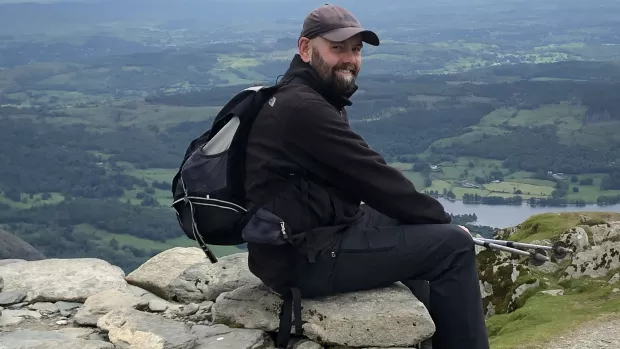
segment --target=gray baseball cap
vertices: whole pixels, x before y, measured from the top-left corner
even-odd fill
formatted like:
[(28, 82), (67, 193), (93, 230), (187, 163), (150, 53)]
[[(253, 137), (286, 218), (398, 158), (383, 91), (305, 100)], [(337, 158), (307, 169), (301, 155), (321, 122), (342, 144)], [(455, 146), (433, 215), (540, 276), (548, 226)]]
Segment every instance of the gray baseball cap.
[(362, 27), (360, 23), (354, 15), (349, 11), (341, 7), (334, 5), (327, 4), (315, 9), (305, 18), (300, 36), (310, 39), (319, 36), (331, 41), (337, 42), (341, 42), (361, 32), (363, 41), (374, 46), (379, 46), (380, 41), (376, 33)]

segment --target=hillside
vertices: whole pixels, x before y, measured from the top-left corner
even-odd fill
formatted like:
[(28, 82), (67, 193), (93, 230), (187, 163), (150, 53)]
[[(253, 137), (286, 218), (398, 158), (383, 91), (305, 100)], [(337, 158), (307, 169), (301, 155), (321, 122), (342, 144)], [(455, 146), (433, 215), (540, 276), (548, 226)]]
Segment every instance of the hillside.
[[(165, 250), (128, 273), (100, 259), (51, 259), (29, 262), (12, 261), (0, 266), (0, 298), (4, 307), (0, 314), (0, 345), (19, 347), (26, 342), (43, 347), (110, 349), (131, 345), (136, 347), (206, 349), (217, 343), (219, 348), (250, 348), (273, 349), (281, 301), (247, 270), (247, 253), (240, 253), (223, 257), (216, 265), (208, 262), (199, 248), (174, 248)], [(574, 252), (561, 259), (553, 258), (543, 265), (533, 266), (527, 259), (490, 249), (476, 248), (483, 298), (487, 311), (487, 326), (492, 349), (614, 348), (620, 344), (616, 325), (620, 319), (620, 213), (571, 212), (562, 214), (544, 214), (531, 217), (518, 226), (496, 231), (496, 238), (549, 245), (562, 240)], [(409, 348), (434, 334), (434, 325), (427, 309), (401, 284), (378, 289), (303, 300), (304, 335), (294, 339), (292, 348), (340, 349), (387, 346)]]
[[(595, 348), (597, 344), (589, 341), (605, 339), (617, 341), (613, 330), (607, 327), (620, 317), (620, 213), (569, 212), (558, 214), (545, 214), (533, 216), (518, 226), (497, 231), (494, 238), (551, 246), (557, 241), (564, 241), (573, 252), (563, 259), (557, 259), (550, 254), (551, 261), (539, 266), (534, 266), (525, 259), (502, 252), (482, 249), (478, 254), (479, 271), (488, 320), (487, 325), (489, 332), (492, 348), (502, 349), (523, 348), (558, 348), (559, 340), (567, 346), (561, 348)], [(586, 338), (575, 338), (574, 333), (585, 333), (580, 329), (586, 325), (600, 331), (598, 338), (585, 334)], [(602, 342), (602, 348), (611, 343)]]
[[(61, 1), (42, 0), (38, 2), (0, 1), (0, 150), (0, 227), (26, 241), (49, 257), (98, 257), (130, 271), (159, 252), (175, 246), (195, 246), (181, 233), (170, 206), (170, 183), (188, 143), (208, 127), (214, 114), (236, 91), (255, 83), (272, 83), (285, 70), (294, 50), (300, 18), (313, 6), (305, 1), (271, 1), (237, 0), (233, 2), (184, 0), (181, 4), (147, 0)], [(620, 203), (620, 114), (616, 101), (620, 86), (618, 2), (605, 0), (594, 6), (573, 0), (552, 0), (542, 3), (529, 0), (418, 3), (400, 0), (381, 8), (356, 1), (344, 0), (368, 25), (377, 28), (384, 39), (380, 47), (364, 47), (363, 71), (350, 113), (353, 127), (420, 189), (436, 196), (473, 204), (556, 206), (593, 203), (614, 204)], [(493, 228), (472, 226), (476, 215), (455, 215), (455, 220), (488, 237)], [(214, 247), (218, 256), (244, 250), (240, 247)], [(237, 21), (228, 20), (233, 8)]]
[(37, 260), (45, 259), (46, 257), (29, 244), (25, 242), (21, 239), (5, 231), (0, 229), (0, 260), (4, 259), (8, 259)]
[[(620, 132), (620, 115), (614, 105), (620, 75), (617, 64), (575, 61), (537, 65), (517, 65), (502, 69), (492, 68), (445, 76), (368, 75), (360, 79), (361, 90), (351, 111), (352, 127), (362, 135), (421, 190), (437, 195), (473, 203), (500, 204), (520, 204), (523, 200), (538, 205), (561, 205), (565, 203), (620, 203)], [(13, 150), (0, 155), (6, 165), (0, 173), (0, 224), (50, 256), (74, 257), (89, 256), (101, 257), (130, 269), (159, 251), (174, 246), (193, 246), (193, 242), (183, 236), (171, 210), (170, 181), (189, 142), (206, 128), (215, 112), (240, 86), (215, 86), (202, 91), (166, 94), (158, 93), (141, 98), (122, 94), (115, 97), (96, 89), (75, 91), (78, 85), (103, 80), (110, 70), (94, 71), (85, 81), (83, 67), (74, 75), (52, 65), (35, 74), (34, 69), (21, 73), (19, 68), (0, 71), (0, 81), (4, 78), (8, 87), (2, 94), (0, 148)], [(169, 58), (149, 68), (155, 71), (178, 58)], [(217, 253), (224, 255), (239, 249), (216, 248)], [(45, 87), (46, 81), (63, 81), (61, 85)], [(129, 78), (121, 74), (117, 89)], [(145, 89), (139, 81), (132, 80), (137, 89)], [(509, 81), (497, 82), (499, 76), (510, 77)]]

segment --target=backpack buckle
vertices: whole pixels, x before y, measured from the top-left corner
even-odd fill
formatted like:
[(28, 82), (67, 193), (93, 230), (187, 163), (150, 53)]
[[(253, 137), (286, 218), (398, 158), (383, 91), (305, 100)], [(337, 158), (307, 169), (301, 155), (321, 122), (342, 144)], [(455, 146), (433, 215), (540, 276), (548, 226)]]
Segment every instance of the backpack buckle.
[(282, 233), (284, 239), (288, 241), (289, 240), (287, 232), (286, 231), (285, 224), (282, 220), (282, 222), (280, 222), (281, 229), (281, 233)]

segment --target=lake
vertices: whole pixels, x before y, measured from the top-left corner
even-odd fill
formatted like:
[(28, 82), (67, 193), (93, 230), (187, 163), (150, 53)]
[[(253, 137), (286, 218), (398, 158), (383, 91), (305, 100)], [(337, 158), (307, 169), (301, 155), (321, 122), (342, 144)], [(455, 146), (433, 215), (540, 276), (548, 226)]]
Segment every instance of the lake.
[(449, 213), (454, 214), (476, 214), (478, 219), (474, 224), (490, 226), (500, 228), (504, 228), (520, 224), (531, 216), (536, 214), (552, 212), (570, 212), (581, 211), (590, 212), (594, 211), (605, 212), (620, 212), (620, 204), (604, 206), (593, 205), (589, 205), (577, 207), (576, 206), (556, 207), (533, 207), (524, 203), (520, 206), (514, 205), (496, 205), (474, 204), (466, 204), (461, 201), (451, 201), (441, 198), (438, 199)]

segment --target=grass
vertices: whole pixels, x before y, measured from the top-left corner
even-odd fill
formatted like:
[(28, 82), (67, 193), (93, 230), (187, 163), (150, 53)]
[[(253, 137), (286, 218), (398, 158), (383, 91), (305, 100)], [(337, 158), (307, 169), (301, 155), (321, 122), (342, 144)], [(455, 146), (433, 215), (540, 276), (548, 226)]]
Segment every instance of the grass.
[(152, 125), (162, 128), (172, 127), (184, 122), (199, 121), (203, 121), (215, 116), (221, 107), (217, 106), (193, 107), (181, 107), (161, 105), (150, 105), (143, 102), (136, 101), (129, 104), (117, 103), (117, 106), (98, 106), (79, 108), (70, 108), (65, 111), (71, 117), (67, 118), (58, 117), (51, 120), (58, 123), (77, 122), (93, 125), (100, 125), (109, 127), (134, 125), (144, 127)]
[[(389, 164), (400, 170), (421, 190), (436, 190), (442, 193), (444, 189), (453, 191), (459, 201), (464, 194), (477, 194), (481, 196), (496, 196), (509, 198), (518, 195), (524, 199), (537, 198), (550, 198), (556, 186), (555, 181), (533, 178), (536, 173), (522, 171), (506, 174), (506, 169), (501, 166), (501, 161), (474, 157), (459, 157), (455, 162), (443, 162), (436, 164), (440, 168), (440, 172), (431, 172), (432, 183), (430, 187), (425, 186), (424, 176), (420, 173), (410, 171), (412, 164), (400, 162), (394, 162)], [(575, 200), (581, 200), (591, 204), (596, 203), (598, 197), (602, 195), (620, 195), (620, 190), (600, 191), (600, 183), (605, 174), (597, 173), (575, 175), (580, 180), (588, 178), (593, 178), (593, 185), (582, 185), (578, 182), (574, 183), (570, 182), (571, 174), (565, 174), (567, 179), (565, 181), (568, 185), (568, 192), (566, 199), (570, 201)], [(485, 183), (479, 189), (461, 187), (458, 183), (463, 180), (475, 185), (475, 177), (488, 177), (492, 171), (501, 171), (504, 175), (504, 181), (497, 183)], [(573, 187), (577, 187), (579, 192), (573, 192)], [(521, 194), (514, 194), (516, 190), (521, 190)]]
[(504, 181), (506, 182), (494, 183), (488, 183), (483, 186), (487, 189), (492, 192), (496, 192), (507, 193), (513, 194), (516, 190), (520, 190), (523, 195), (542, 196), (549, 196), (554, 189), (553, 187), (530, 184), (526, 183), (522, 183), (511, 181)]
[(524, 306), (509, 314), (496, 315), (487, 320), (491, 349), (535, 349), (545, 348), (543, 344), (551, 341), (561, 335), (570, 336), (571, 331), (578, 328), (582, 323), (595, 319), (604, 314), (620, 312), (620, 293), (612, 293), (613, 286), (596, 280), (583, 281), (578, 279), (576, 287), (565, 291), (564, 296), (552, 296), (538, 293), (528, 299)]
[[(151, 194), (160, 204), (169, 207), (172, 203), (172, 192), (169, 190), (165, 190), (154, 188), (154, 194)], [(135, 205), (139, 205), (143, 201), (136, 197), (137, 194), (144, 191), (144, 188), (137, 188), (139, 189), (126, 190), (123, 195), (118, 199), (124, 202), (128, 200), (131, 204)]]
[[(196, 242), (184, 236), (180, 236), (176, 238), (167, 240), (163, 242), (151, 240), (123, 234), (117, 234), (109, 232), (105, 230), (98, 229), (87, 224), (82, 224), (75, 227), (75, 232), (93, 233), (104, 243), (108, 244), (114, 238), (119, 244), (121, 246), (125, 245), (144, 250), (164, 250), (176, 247), (199, 247)], [(241, 252), (241, 250), (234, 246), (213, 246), (209, 246), (217, 257), (225, 256), (234, 253)]]
[(49, 199), (45, 200), (42, 199), (42, 194), (33, 194), (32, 197), (27, 194), (21, 194), (21, 201), (17, 202), (10, 199), (4, 196), (0, 192), (0, 204), (4, 204), (8, 205), (13, 208), (18, 209), (30, 209), (28, 208), (49, 204), (56, 204), (61, 202), (64, 200), (64, 196), (59, 193), (50, 193), (51, 197)]
[[(500, 135), (510, 132), (504, 127), (517, 126), (524, 126), (533, 127), (547, 125), (555, 125), (558, 129), (557, 133), (562, 144), (581, 144), (590, 146), (595, 145), (605, 146), (605, 142), (616, 140), (620, 141), (620, 135), (610, 130), (608, 125), (601, 125), (583, 126), (582, 121), (587, 108), (580, 105), (574, 105), (567, 102), (554, 104), (545, 105), (532, 110), (518, 110), (514, 108), (499, 108), (484, 116), (478, 124), (469, 128), (468, 132), (456, 137), (442, 139), (434, 142), (432, 146), (446, 146), (456, 142), (466, 144), (480, 140), (484, 134), (491, 135)], [(590, 128), (586, 133), (582, 130)], [(606, 136), (601, 138), (601, 133)]]
[(177, 171), (177, 169), (170, 169), (152, 168), (147, 169), (134, 169), (128, 172), (128, 174), (144, 180), (150, 183), (153, 181), (163, 181), (170, 182)]
[[(584, 323), (620, 317), (620, 293), (612, 291), (619, 286), (607, 284), (607, 280), (620, 270), (609, 270), (606, 276), (599, 278), (584, 278), (560, 280), (559, 276), (570, 262), (570, 257), (560, 262), (558, 272), (548, 273), (533, 269), (531, 277), (541, 281), (541, 285), (526, 292), (519, 308), (507, 314), (494, 315), (486, 320), (491, 349), (539, 349), (544, 348), (560, 336), (570, 337), (572, 332), (581, 327)], [(543, 239), (555, 240), (565, 231), (580, 225), (592, 225), (620, 219), (620, 213), (596, 212), (565, 212), (561, 213), (545, 213), (532, 216), (521, 224), (516, 234), (509, 239), (524, 242)], [(545, 295), (539, 291), (545, 290), (562, 289), (565, 294), (558, 296)], [(586, 216), (590, 219), (585, 222), (581, 221), (582, 216)]]
[(521, 226), (517, 233), (510, 237), (510, 240), (516, 241), (529, 242), (535, 240), (552, 239), (558, 236), (565, 231), (581, 224), (580, 220), (581, 216), (586, 216), (594, 220), (600, 220), (609, 221), (620, 220), (620, 213), (604, 212), (563, 212), (559, 213), (545, 213), (532, 216), (521, 224)]
[(423, 188), (425, 187), (424, 182), (425, 180), (422, 174), (418, 172), (408, 171), (403, 171), (403, 174), (413, 183), (416, 188)]

